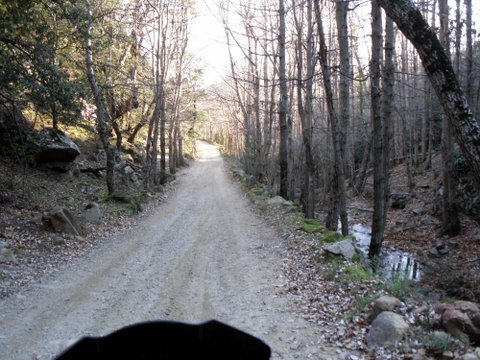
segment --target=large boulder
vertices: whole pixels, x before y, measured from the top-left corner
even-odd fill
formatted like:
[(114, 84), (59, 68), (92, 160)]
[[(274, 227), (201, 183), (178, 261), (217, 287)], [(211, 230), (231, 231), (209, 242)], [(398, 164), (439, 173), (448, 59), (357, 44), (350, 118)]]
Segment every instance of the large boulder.
[(71, 167), (73, 162), (80, 154), (80, 150), (76, 144), (63, 132), (59, 130), (51, 128), (47, 128), (32, 134), (29, 139), (30, 149), (35, 163), (38, 167), (64, 172), (68, 171)]
[(42, 221), (46, 229), (50, 229), (56, 232), (61, 233), (65, 233), (75, 235), (80, 235), (80, 227), (72, 213), (67, 209), (63, 207), (57, 206), (50, 210), (45, 212), (42, 217)]
[(374, 303), (369, 317), (370, 321), (372, 321), (381, 313), (385, 311), (394, 311), (397, 307), (401, 306), (401, 302), (398, 298), (388, 295), (384, 295), (377, 299), (376, 299)]
[(372, 324), (368, 336), (368, 343), (370, 347), (379, 346), (384, 346), (395, 343), (397, 341), (401, 340), (409, 327), (402, 316), (389, 311), (386, 311), (379, 314)]
[(476, 303), (465, 301), (457, 301), (452, 304), (439, 304), (436, 309), (437, 313), (441, 314), (441, 325), (452, 335), (459, 338), (464, 339), (468, 338), (471, 341), (477, 344), (480, 344), (480, 309)]
[(331, 254), (336, 255), (340, 255), (344, 257), (346, 259), (351, 260), (353, 257), (357, 252), (357, 250), (352, 239), (344, 239), (344, 240), (330, 244), (326, 244), (323, 246), (323, 250)]

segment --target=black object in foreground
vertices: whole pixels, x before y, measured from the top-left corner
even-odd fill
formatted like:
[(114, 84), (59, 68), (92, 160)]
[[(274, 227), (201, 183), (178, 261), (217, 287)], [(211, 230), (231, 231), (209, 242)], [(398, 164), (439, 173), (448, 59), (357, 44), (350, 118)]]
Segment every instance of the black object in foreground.
[(104, 337), (95, 338), (87, 337), (82, 339), (56, 358), (56, 360), (93, 360), (97, 359), (134, 360), (188, 360), (192, 359), (207, 360), (265, 360), (270, 359), (271, 352), (269, 346), (262, 341), (248, 334), (217, 321), (213, 320), (203, 324), (195, 325), (164, 321), (143, 323), (126, 327)]

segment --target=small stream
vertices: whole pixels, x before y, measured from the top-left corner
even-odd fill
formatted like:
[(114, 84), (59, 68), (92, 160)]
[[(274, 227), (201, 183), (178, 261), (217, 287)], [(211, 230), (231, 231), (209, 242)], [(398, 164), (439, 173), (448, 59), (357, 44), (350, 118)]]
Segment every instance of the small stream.
[[(380, 256), (383, 266), (383, 272), (387, 278), (393, 278), (397, 276), (405, 276), (414, 281), (420, 280), (421, 276), (421, 265), (414, 255), (410, 253), (401, 251), (391, 247), (383, 247)], [(367, 257), (371, 236), (371, 227), (363, 224), (355, 224), (351, 227), (350, 232), (357, 240), (357, 245), (360, 251)]]

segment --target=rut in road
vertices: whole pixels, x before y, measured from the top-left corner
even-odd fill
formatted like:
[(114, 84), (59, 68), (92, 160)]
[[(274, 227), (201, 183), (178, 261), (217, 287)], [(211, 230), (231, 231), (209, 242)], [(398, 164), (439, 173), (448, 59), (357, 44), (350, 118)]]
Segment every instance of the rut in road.
[(217, 319), (261, 338), (271, 346), (274, 359), (324, 359), (335, 358), (335, 353), (323, 347), (319, 341), (321, 330), (294, 314), (291, 299), (280, 291), (284, 282), (281, 273), (281, 258), (282, 240), (257, 217), (251, 212), (247, 201), (237, 185), (229, 179), (218, 151), (214, 146), (200, 142), (199, 160), (181, 173), (176, 192), (151, 215), (126, 234), (109, 240), (93, 252), (70, 263), (50, 277), (0, 302), (0, 359), (49, 359), (73, 342), (84, 336), (102, 336), (126, 325), (149, 320), (171, 320), (197, 323), (211, 319)]

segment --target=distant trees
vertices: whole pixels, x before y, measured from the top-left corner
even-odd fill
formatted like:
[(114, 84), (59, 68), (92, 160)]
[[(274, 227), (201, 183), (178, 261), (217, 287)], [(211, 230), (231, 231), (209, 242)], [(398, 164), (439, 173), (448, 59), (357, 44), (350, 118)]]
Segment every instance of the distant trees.
[[(244, 161), (246, 171), (257, 184), (272, 187), (273, 191), (286, 198), (299, 201), (306, 216), (316, 217), (319, 209), (328, 209), (326, 226), (336, 228), (340, 218), (344, 234), (349, 230), (345, 199), (349, 190), (361, 193), (366, 187), (373, 193), (374, 207), (371, 256), (377, 255), (382, 243), (390, 194), (389, 173), (392, 164), (405, 163), (408, 190), (414, 191), (416, 172), (432, 166), (432, 158), (441, 145), (441, 114), (436, 105), (441, 103), (448, 118), (452, 119), (457, 142), (474, 172), (478, 174), (478, 128), (461, 94), (449, 58), (444, 55), (435, 33), (438, 22), (437, 1), (377, 1), (375, 13), (379, 20), (383, 8), (387, 14), (384, 30), (379, 21), (372, 34), (364, 29), (358, 18), (365, 18), (365, 4), (358, 1), (308, 1), (265, 0), (255, 3), (247, 1), (238, 5), (223, 1), (222, 13), (231, 59), (231, 72), (223, 89), (215, 88), (217, 105), (228, 104), (229, 109), (217, 125), (210, 124), (207, 133)], [(471, 1), (464, 2), (466, 32), (461, 32), (461, 11), (456, 11), (455, 56), (457, 67), (472, 98), (472, 68), (475, 48), (472, 44)], [(371, 36), (376, 42), (373, 53), (368, 53), (363, 44)], [(374, 183), (365, 185), (372, 162)], [(241, 19), (242, 27), (236, 25), (235, 15)], [(261, 176), (256, 165), (263, 162)], [(424, 18), (431, 19), (434, 27), (428, 25)], [(402, 33), (395, 31), (394, 21)], [(447, 151), (453, 155), (456, 148)], [(457, 10), (462, 5), (457, 1)]]

